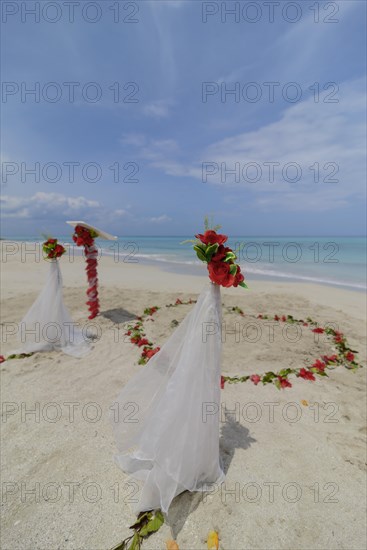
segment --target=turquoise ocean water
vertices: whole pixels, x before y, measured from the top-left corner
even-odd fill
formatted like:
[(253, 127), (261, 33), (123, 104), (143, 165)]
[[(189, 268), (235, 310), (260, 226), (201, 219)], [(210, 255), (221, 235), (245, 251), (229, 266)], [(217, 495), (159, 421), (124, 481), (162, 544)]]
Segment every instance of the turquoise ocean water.
[[(229, 238), (228, 245), (236, 250), (242, 270), (247, 280), (261, 279), (265, 280), (311, 282), (347, 288), (359, 291), (366, 291), (366, 237), (245, 237), (239, 236)], [(113, 256), (117, 264), (124, 263), (138, 263), (155, 265), (166, 271), (197, 274), (204, 273), (205, 267), (197, 258), (190, 243), (180, 244), (193, 236), (161, 237), (140, 237), (120, 237), (116, 242), (97, 240), (102, 255)], [(43, 238), (29, 237), (24, 239), (17, 237), (15, 241), (42, 242)], [(61, 242), (72, 243), (71, 236), (58, 237)], [(75, 253), (79, 254), (81, 249), (76, 249)]]

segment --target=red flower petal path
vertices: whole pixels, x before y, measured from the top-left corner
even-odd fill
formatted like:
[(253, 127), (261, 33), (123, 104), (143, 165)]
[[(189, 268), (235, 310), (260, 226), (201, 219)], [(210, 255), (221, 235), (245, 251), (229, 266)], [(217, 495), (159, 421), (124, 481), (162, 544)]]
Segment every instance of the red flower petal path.
[[(288, 377), (293, 374), (298, 378), (310, 381), (316, 381), (316, 376), (328, 376), (325, 370), (331, 370), (340, 365), (352, 371), (362, 367), (355, 359), (357, 351), (350, 348), (343, 333), (328, 327), (323, 328), (318, 326), (316, 322), (309, 317), (305, 320), (297, 319), (290, 315), (274, 316), (260, 314), (255, 318), (262, 319), (272, 319), (278, 322), (301, 325), (310, 329), (313, 333), (320, 334), (324, 333), (333, 344), (336, 349), (337, 353), (329, 356), (325, 355), (315, 359), (308, 367), (282, 369), (277, 372), (269, 371), (265, 373), (231, 377), (222, 375), (220, 382), (221, 388), (224, 389), (225, 383), (236, 383), (250, 381), (257, 385), (260, 381), (263, 385), (271, 383), (279, 389), (283, 389), (293, 387)], [(130, 342), (143, 349), (138, 363), (145, 365), (151, 357), (159, 351), (160, 347), (154, 347), (154, 343), (148, 340), (144, 331), (144, 322), (148, 320), (155, 321), (151, 318), (160, 308), (156, 306), (144, 309), (144, 314), (138, 318), (134, 324), (128, 325), (126, 335), (130, 336)], [(179, 297), (175, 303), (166, 305), (166, 307), (175, 307), (182, 305), (196, 303), (195, 299), (183, 302)], [(237, 306), (226, 309), (230, 312), (245, 316), (244, 312)], [(247, 317), (254, 317), (252, 314)]]
[[(273, 383), (278, 389), (293, 387), (288, 377), (292, 374), (303, 380), (316, 381), (316, 376), (328, 376), (325, 370), (334, 370), (338, 365), (354, 371), (363, 366), (356, 361), (357, 351), (350, 348), (345, 335), (341, 332), (328, 327), (323, 328), (318, 326), (316, 322), (309, 317), (305, 320), (297, 319), (290, 315), (272, 316), (260, 314), (255, 318), (262, 319), (270, 319), (281, 322), (309, 327), (312, 332), (319, 334), (324, 333), (333, 344), (337, 352), (330, 356), (324, 355), (316, 359), (307, 368), (303, 367), (297, 369), (291, 368), (282, 369), (277, 372), (269, 371), (265, 373), (231, 377), (221, 375), (220, 384), (223, 390), (226, 382), (231, 383), (247, 382), (249, 380), (256, 385)], [(154, 347), (154, 343), (147, 339), (144, 330), (144, 322), (148, 320), (154, 321), (152, 316), (161, 308), (154, 306), (145, 309), (143, 315), (137, 318), (134, 324), (128, 325), (125, 334), (130, 337), (130, 342), (142, 349), (138, 363), (144, 366), (160, 349), (159, 345)], [(7, 357), (0, 355), (0, 364), (6, 360), (30, 357), (33, 353), (29, 354), (14, 354)], [(197, 301), (191, 299), (185, 302), (178, 298), (175, 303), (166, 305), (166, 307), (176, 307), (182, 305), (193, 304)], [(229, 313), (236, 313), (242, 316), (246, 316), (239, 306), (226, 308)], [(252, 314), (247, 317), (254, 317)]]

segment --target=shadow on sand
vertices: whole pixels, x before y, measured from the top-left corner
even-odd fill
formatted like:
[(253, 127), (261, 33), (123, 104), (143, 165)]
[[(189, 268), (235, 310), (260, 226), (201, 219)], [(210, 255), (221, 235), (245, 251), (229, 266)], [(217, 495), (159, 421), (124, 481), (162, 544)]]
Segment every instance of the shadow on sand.
[[(226, 420), (221, 429), (220, 446), (220, 462), (223, 472), (227, 474), (236, 449), (248, 449), (256, 440), (250, 436), (249, 430), (233, 419), (233, 416), (225, 411), (225, 418)], [(175, 540), (182, 529), (189, 515), (196, 510), (205, 497), (205, 493), (184, 491), (173, 500), (169, 509), (166, 521), (171, 529), (172, 537)]]

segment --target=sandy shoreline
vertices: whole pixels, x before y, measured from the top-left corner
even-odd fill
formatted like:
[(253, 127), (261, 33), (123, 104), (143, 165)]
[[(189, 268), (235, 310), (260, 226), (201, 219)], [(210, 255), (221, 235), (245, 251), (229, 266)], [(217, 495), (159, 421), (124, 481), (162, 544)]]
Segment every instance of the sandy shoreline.
[[(207, 271), (203, 265), (202, 275), (183, 274), (168, 272), (159, 267), (140, 263), (116, 262), (111, 256), (104, 256), (99, 264), (99, 271), (100, 285), (107, 287), (114, 286), (134, 290), (141, 290), (199, 293), (207, 281)], [(269, 291), (291, 293), (297, 295), (303, 295), (315, 303), (340, 309), (352, 314), (361, 319), (366, 319), (366, 302), (363, 297), (363, 292), (313, 283), (274, 280), (268, 281), (254, 279), (249, 282), (250, 291), (243, 294), (234, 289), (222, 289), (222, 293), (235, 295), (244, 303), (243, 298), (247, 297), (249, 293), (263, 294)], [(48, 272), (38, 248), (36, 253), (22, 254), (19, 251), (15, 254), (3, 252), (8, 241), (1, 241), (3, 281), (1, 295), (3, 299), (13, 296), (18, 292), (32, 290), (40, 291)], [(62, 259), (61, 266), (65, 287), (85, 287), (84, 261), (82, 257), (76, 255), (70, 259), (67, 255)], [(24, 277), (31, 267), (33, 277)]]
[[(115, 446), (107, 413), (120, 389), (140, 367), (137, 363), (139, 351), (123, 338), (123, 322), (142, 313), (146, 306), (160, 306), (154, 322), (147, 326), (148, 336), (161, 346), (173, 330), (172, 321), (181, 321), (192, 306), (164, 307), (178, 298), (195, 299), (207, 281), (205, 269), (202, 276), (182, 276), (139, 264), (118, 264), (105, 256), (99, 266), (101, 314), (97, 319), (102, 334), (87, 357), (79, 360), (56, 352), (37, 354), (25, 359), (6, 362), (1, 365), (3, 413), (2, 434), (3, 529), (2, 549), (109, 549), (125, 537), (134, 518), (128, 504), (136, 488), (126, 484), (126, 478), (113, 461)], [(250, 383), (226, 386), (222, 393), (222, 406), (235, 411), (233, 420), (221, 417), (221, 453), (227, 472), (226, 486), (217, 487), (203, 500), (201, 496), (185, 494), (177, 498), (169, 514), (169, 519), (181, 550), (203, 549), (208, 532), (214, 528), (220, 532), (220, 548), (228, 550), (260, 549), (337, 549), (360, 550), (365, 547), (365, 455), (366, 407), (365, 394), (366, 368), (353, 372), (340, 367), (327, 378), (311, 382), (296, 380), (291, 390), (279, 391), (273, 386), (255, 386)], [(223, 289), (224, 317), (228, 331), (223, 347), (223, 374), (253, 373), (301, 363), (333, 350), (323, 337), (318, 340), (305, 333), (297, 342), (291, 343), (276, 329), (271, 343), (266, 327), (261, 324), (261, 336), (257, 342), (236, 341), (233, 331), (238, 323), (253, 321), (258, 314), (291, 314), (297, 318), (312, 317), (321, 324), (333, 322), (343, 331), (365, 365), (366, 304), (361, 293), (313, 284), (253, 281), (250, 290)], [(2, 323), (18, 323), (31, 305), (46, 279), (48, 266), (29, 258), (25, 264), (17, 254), (2, 263)], [(61, 260), (65, 300), (74, 320), (82, 324), (86, 321), (84, 261), (76, 257), (74, 263)], [(167, 524), (143, 545), (148, 550), (162, 549), (172, 533)], [(2, 343), (4, 356), (18, 344), (14, 335)], [(246, 314), (245, 319), (225, 312), (232, 306), (240, 306)], [(301, 411), (298, 420), (292, 421), (294, 410)], [(26, 492), (36, 489), (36, 496)], [(74, 418), (70, 409), (73, 402)]]

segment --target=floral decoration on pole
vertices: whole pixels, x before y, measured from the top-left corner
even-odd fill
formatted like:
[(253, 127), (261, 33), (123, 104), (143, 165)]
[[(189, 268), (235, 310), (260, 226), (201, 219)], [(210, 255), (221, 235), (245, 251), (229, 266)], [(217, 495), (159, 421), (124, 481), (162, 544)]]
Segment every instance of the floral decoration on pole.
[(109, 240), (114, 240), (118, 238), (111, 235), (83, 222), (75, 222), (71, 221), (67, 224), (74, 226), (73, 240), (77, 246), (83, 246), (86, 260), (86, 269), (88, 284), (87, 295), (88, 299), (86, 303), (90, 312), (89, 319), (93, 319), (99, 314), (100, 306), (98, 292), (98, 277), (97, 273), (98, 259), (98, 250), (95, 242), (95, 238), (100, 237)]
[(184, 242), (191, 242), (198, 258), (207, 264), (209, 279), (216, 284), (225, 287), (235, 287), (240, 286), (247, 289), (248, 288), (244, 280), (244, 276), (241, 272), (241, 267), (234, 261), (238, 258), (231, 248), (224, 245), (229, 238), (225, 235), (216, 233), (220, 226), (217, 226), (212, 229), (209, 228), (208, 221), (209, 220), (205, 219), (205, 233), (195, 235), (196, 239)]
[(53, 238), (49, 238), (43, 243), (42, 247), (44, 254), (45, 259), (48, 259), (53, 260), (61, 257), (66, 251), (66, 250), (62, 245), (58, 244), (58, 240)]

